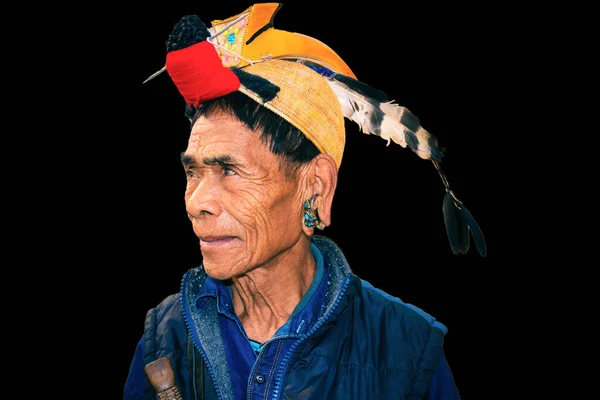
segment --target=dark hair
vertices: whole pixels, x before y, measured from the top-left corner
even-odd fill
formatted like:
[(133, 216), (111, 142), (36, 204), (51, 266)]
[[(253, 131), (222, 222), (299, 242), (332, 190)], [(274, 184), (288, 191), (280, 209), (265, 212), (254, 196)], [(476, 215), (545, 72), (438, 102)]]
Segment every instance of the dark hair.
[(228, 113), (235, 117), (252, 131), (258, 130), (262, 131), (260, 139), (263, 143), (267, 144), (272, 152), (280, 157), (287, 176), (292, 177), (299, 167), (313, 159), (320, 152), (317, 148), (300, 130), (278, 115), (244, 94), (236, 91), (230, 94), (204, 102), (196, 109), (188, 109), (186, 114), (193, 124), (200, 116), (208, 117), (219, 111)]

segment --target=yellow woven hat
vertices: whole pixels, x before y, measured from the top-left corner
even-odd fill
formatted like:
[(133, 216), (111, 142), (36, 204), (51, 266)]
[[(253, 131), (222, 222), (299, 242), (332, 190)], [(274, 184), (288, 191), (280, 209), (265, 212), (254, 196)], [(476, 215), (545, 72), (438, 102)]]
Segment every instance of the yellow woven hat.
[[(436, 138), (420, 126), (419, 120), (405, 108), (388, 100), (386, 94), (359, 81), (341, 57), (323, 42), (303, 34), (275, 29), (273, 23), (274, 15), (281, 7), (281, 3), (258, 3), (227, 19), (212, 21), (214, 25), (209, 28), (195, 15), (183, 17), (175, 26), (167, 42), (167, 61), (165, 67), (150, 77), (146, 81), (166, 70), (189, 105), (197, 106), (203, 101), (240, 90), (284, 118), (302, 131), (321, 151), (332, 155), (340, 167), (345, 140), (344, 129), (344, 117), (357, 123), (363, 133), (376, 135), (412, 150), (421, 158), (436, 161), (440, 161), (445, 150), (438, 146)], [(269, 85), (281, 91), (273, 96), (265, 95)], [(255, 76), (263, 79), (263, 88), (256, 84)], [(332, 113), (333, 106), (339, 106), (341, 113), (337, 110)], [(331, 135), (326, 134), (326, 130), (333, 130)]]
[[(175, 26), (167, 44), (168, 52), (165, 68), (188, 104), (198, 107), (202, 101), (220, 96), (238, 90), (274, 112), (299, 129), (323, 153), (330, 154), (340, 168), (345, 144), (344, 114), (339, 100), (325, 75), (314, 67), (321, 66), (331, 74), (339, 73), (354, 79), (354, 74), (338, 54), (322, 42), (309, 36), (273, 28), (273, 17), (282, 6), (278, 3), (260, 3), (252, 5), (242, 12), (226, 19), (212, 21), (212, 26), (207, 28), (197, 16), (184, 16)], [(261, 91), (266, 86), (277, 87), (276, 96), (265, 96)], [(256, 85), (256, 76), (264, 79), (262, 87)], [(244, 78), (249, 78), (254, 85), (247, 85)]]
[(299, 129), (323, 153), (331, 155), (339, 168), (343, 155), (345, 143), (345, 134), (344, 117), (340, 103), (336, 95), (324, 77), (310, 68), (298, 62), (279, 60), (271, 60), (244, 67), (244, 71), (264, 78), (281, 89), (271, 101), (265, 101), (257, 94), (242, 84), (238, 90), (268, 108)]

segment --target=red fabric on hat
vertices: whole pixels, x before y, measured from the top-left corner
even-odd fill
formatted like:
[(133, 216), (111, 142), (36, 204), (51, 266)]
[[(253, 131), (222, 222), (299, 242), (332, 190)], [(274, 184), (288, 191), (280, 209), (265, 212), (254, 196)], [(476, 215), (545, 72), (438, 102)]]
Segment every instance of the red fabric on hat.
[(206, 41), (202, 41), (186, 48), (167, 53), (166, 69), (177, 88), (188, 103), (197, 106), (204, 101), (210, 99), (222, 96), (235, 91), (240, 87), (240, 82), (237, 76), (228, 68), (224, 66), (213, 45)]

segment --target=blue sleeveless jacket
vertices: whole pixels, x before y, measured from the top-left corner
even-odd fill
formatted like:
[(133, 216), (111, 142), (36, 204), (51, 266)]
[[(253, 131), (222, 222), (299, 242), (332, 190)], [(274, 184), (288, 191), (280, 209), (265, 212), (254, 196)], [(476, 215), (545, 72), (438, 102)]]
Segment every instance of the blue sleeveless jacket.
[[(331, 240), (321, 236), (314, 236), (310, 239), (323, 255), (327, 284), (324, 304), (318, 318), (292, 346), (285, 349), (273, 362), (277, 364), (277, 373), (264, 396), (273, 399), (423, 399), (428, 390), (432, 376), (442, 356), (442, 346), (446, 327), (418, 308), (389, 295), (353, 274), (342, 252)], [(159, 358), (168, 357), (173, 365), (177, 384), (185, 400), (208, 399), (233, 400), (233, 391), (227, 357), (227, 345), (223, 343), (218, 316), (218, 302), (206, 297), (200, 297), (210, 279), (201, 266), (188, 271), (183, 278), (181, 292), (168, 297), (155, 308), (148, 311), (145, 324), (143, 363), (147, 364)], [(146, 378), (145, 391), (147, 400), (156, 399), (156, 395)]]

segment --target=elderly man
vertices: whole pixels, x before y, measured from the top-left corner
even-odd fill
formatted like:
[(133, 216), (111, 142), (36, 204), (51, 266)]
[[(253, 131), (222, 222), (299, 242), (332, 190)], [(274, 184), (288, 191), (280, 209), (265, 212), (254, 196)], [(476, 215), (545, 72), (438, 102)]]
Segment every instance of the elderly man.
[[(341, 249), (329, 238), (314, 233), (329, 226), (345, 141), (344, 118), (371, 116), (363, 128), (413, 150), (419, 157), (433, 161), (447, 185), (437, 162), (443, 153), (432, 136), (413, 122), (417, 120), (401, 107), (386, 109), (380, 93), (356, 80), (348, 66), (329, 48), (313, 38), (273, 29), (272, 19), (278, 3), (256, 4), (232, 18), (215, 21), (209, 29), (195, 16), (184, 17), (176, 24), (167, 43), (166, 70), (185, 100), (191, 128), (188, 144), (181, 157), (187, 180), (185, 195), (186, 209), (202, 253), (202, 265), (185, 272), (179, 293), (171, 295), (147, 313), (144, 332), (135, 353), (125, 386), (124, 399), (182, 398), (189, 399), (454, 399), (460, 398), (442, 349), (446, 327), (427, 313), (380, 290), (354, 274)], [(453, 223), (447, 226), (455, 253), (467, 251), (470, 232), (483, 256), (486, 248), (473, 218), (449, 189), (444, 203)], [(168, 369), (161, 377), (172, 374), (171, 385), (158, 385), (152, 368), (157, 360), (168, 360)], [(381, 113), (383, 120), (374, 120), (372, 111)]]

